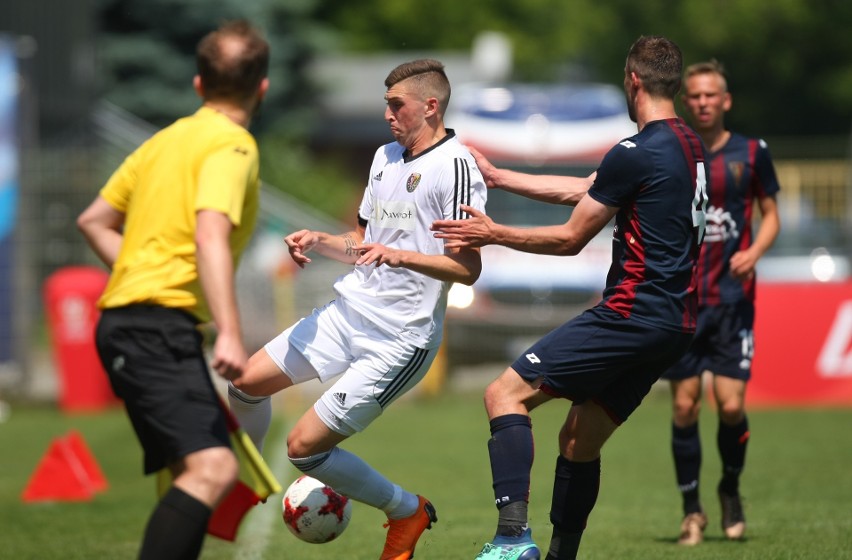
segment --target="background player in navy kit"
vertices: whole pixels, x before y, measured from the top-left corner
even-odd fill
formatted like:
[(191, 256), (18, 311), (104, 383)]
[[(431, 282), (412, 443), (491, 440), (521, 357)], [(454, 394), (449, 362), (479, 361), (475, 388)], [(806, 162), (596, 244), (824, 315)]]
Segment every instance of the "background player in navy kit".
[(537, 560), (540, 556), (527, 526), (530, 472), (533, 460), (533, 439), (529, 411), (558, 396), (574, 400), (560, 433), (551, 511), (553, 531), (547, 559), (575, 559), (587, 518), (596, 501), (600, 479), (600, 450), (610, 435), (638, 406), (658, 377), (684, 354), (694, 335), (697, 309), (695, 267), (704, 230), (705, 172), (701, 139), (675, 114), (674, 99), (681, 85), (682, 59), (678, 46), (664, 37), (640, 37), (630, 48), (625, 67), (624, 87), (631, 118), (637, 122), (639, 133), (613, 147), (604, 158), (590, 187), (590, 179), (548, 177), (544, 180), (515, 172), (502, 175), (492, 167), (483, 171), (488, 183), (541, 200), (577, 205), (566, 224), (525, 229), (501, 225), (471, 208), (469, 221), (437, 221), (432, 228), (454, 248), (497, 244), (528, 252), (573, 256), (615, 217), (612, 263), (601, 303), (540, 339), (486, 389), (485, 400), (492, 436), (488, 444), (499, 520), (495, 539), (484, 546), (477, 559)]
[(446, 249), (443, 241), (434, 238), (429, 227), (438, 218), (464, 218), (461, 203), (478, 210), (484, 209), (487, 190), (471, 156), (443, 121), (450, 95), (450, 85), (441, 62), (425, 59), (402, 64), (387, 75), (385, 119), (397, 141), (377, 149), (359, 210), (356, 230), (343, 235), (303, 230), (286, 237), (291, 257), (300, 267), (310, 262), (309, 250), (355, 266), (335, 282), (336, 299), (276, 337), (250, 359), (244, 375), (229, 388), (230, 405), (252, 439), (259, 447), (269, 426), (269, 395), (315, 377), (325, 381), (343, 374), (297, 422), (287, 439), (289, 460), (301, 471), (320, 480), (353, 499), (380, 509), (388, 515), (388, 532), (381, 560), (408, 560), (424, 530), (437, 520), (432, 503), (395, 485), (354, 454), (338, 447), (345, 439), (365, 429), (383, 410), (417, 383), (427, 372), (441, 341), (447, 293), (452, 282), (474, 283), (482, 269), (478, 248)]
[[(691, 123), (702, 138), (708, 151), (708, 189), (707, 230), (698, 265), (699, 318), (696, 336), (689, 351), (664, 377), (671, 380), (673, 404), (672, 445), (678, 485), (682, 493), (684, 515), (679, 543), (689, 545), (701, 543), (707, 520), (699, 499), (699, 476), (701, 453), (698, 425), (702, 389), (701, 377), (704, 370), (713, 373), (713, 390), (719, 417), (717, 443), (723, 466), (722, 478), (717, 489), (721, 503), (723, 531), (729, 539), (741, 539), (746, 527), (739, 492), (739, 478), (744, 466), (749, 430), (745, 407), (745, 388), (751, 373), (755, 290), (755, 265), (777, 237), (780, 224), (775, 196), (779, 187), (768, 149), (762, 140), (745, 137), (725, 129), (723, 116), (732, 106), (722, 65), (714, 60), (692, 65), (686, 68), (682, 101), (688, 112)], [(755, 200), (762, 217), (756, 236), (752, 232), (751, 222)]]

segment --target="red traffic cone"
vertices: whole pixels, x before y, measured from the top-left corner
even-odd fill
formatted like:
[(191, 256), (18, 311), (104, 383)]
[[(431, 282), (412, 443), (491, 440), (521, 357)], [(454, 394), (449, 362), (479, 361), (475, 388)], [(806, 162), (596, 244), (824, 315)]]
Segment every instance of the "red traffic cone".
[(78, 432), (72, 431), (64, 437), (54, 439), (35, 470), (22, 494), (23, 502), (46, 501), (81, 501), (90, 500), (96, 492), (106, 489), (108, 485), (96, 461)]

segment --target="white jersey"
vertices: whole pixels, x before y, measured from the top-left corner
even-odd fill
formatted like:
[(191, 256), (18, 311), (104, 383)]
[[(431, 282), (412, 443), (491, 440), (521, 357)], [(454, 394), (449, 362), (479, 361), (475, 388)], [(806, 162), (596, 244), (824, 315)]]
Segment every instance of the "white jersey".
[[(365, 242), (430, 255), (444, 255), (444, 241), (435, 238), (430, 228), (433, 221), (441, 219), (462, 219), (469, 216), (458, 208), (463, 203), (484, 212), (487, 195), (483, 178), (468, 150), (459, 142), (452, 130), (448, 130), (448, 135), (440, 142), (414, 158), (404, 157), (405, 147), (395, 142), (377, 149), (371, 168), (368, 182), (359, 210), (360, 218), (367, 221)], [(334, 286), (339, 302), (364, 316), (379, 328), (390, 333), (400, 333), (425, 348), (437, 347), (441, 341), (447, 296), (450, 284), (404, 268), (370, 265), (355, 267), (353, 271), (338, 278)]]

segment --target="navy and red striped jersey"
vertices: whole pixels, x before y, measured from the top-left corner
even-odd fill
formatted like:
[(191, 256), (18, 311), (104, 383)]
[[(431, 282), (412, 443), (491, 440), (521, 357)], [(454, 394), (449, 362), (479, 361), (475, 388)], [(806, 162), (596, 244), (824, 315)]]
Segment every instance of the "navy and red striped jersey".
[(626, 317), (679, 332), (694, 332), (697, 312), (697, 283), (695, 272), (703, 233), (706, 198), (704, 147), (696, 133), (679, 118), (649, 122), (639, 133), (614, 146), (603, 159), (589, 195), (602, 204), (618, 208), (613, 233), (613, 257), (601, 303)]
[(707, 159), (709, 200), (707, 211), (707, 230), (699, 261), (699, 305), (714, 305), (735, 303), (742, 300), (755, 301), (755, 277), (745, 282), (732, 277), (730, 273), (730, 259), (734, 253), (748, 248), (753, 241), (752, 220), (755, 200), (775, 195), (780, 189), (769, 151), (764, 141), (732, 133), (727, 143), (719, 151), (708, 153)]

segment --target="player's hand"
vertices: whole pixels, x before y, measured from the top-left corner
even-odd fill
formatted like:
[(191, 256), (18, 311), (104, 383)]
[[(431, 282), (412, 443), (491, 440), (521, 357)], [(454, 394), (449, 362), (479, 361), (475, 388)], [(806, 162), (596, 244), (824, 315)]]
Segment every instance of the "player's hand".
[(304, 268), (306, 264), (311, 262), (311, 259), (305, 255), (317, 242), (317, 236), (309, 230), (300, 230), (289, 235), (284, 239), (285, 243), (288, 247), (289, 253), (292, 259), (300, 268)]
[(239, 378), (245, 369), (248, 361), (248, 357), (242, 342), (239, 336), (223, 333), (219, 333), (216, 338), (213, 350), (213, 357), (211, 361), (211, 366), (218, 375), (227, 380), (232, 381)]
[(757, 259), (750, 251), (739, 251), (733, 254), (729, 262), (730, 270), (731, 275), (736, 279), (742, 281), (747, 281), (753, 278), (756, 265)]
[(494, 233), (495, 223), (488, 216), (472, 207), (461, 204), (460, 209), (469, 214), (470, 218), (462, 220), (436, 220), (431, 227), (434, 237), (444, 239), (446, 248), (480, 247), (492, 243), (494, 239)]
[(476, 149), (469, 146), (466, 146), (469, 151), (473, 156), (480, 171), (484, 179), (487, 188), (499, 188), (497, 180), (498, 169)]
[(367, 243), (354, 246), (353, 250), (360, 255), (355, 264), (359, 266), (375, 264), (376, 266), (383, 265), (389, 266), (395, 268), (402, 266), (401, 252), (378, 243)]

